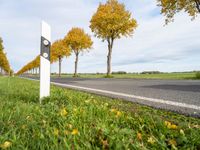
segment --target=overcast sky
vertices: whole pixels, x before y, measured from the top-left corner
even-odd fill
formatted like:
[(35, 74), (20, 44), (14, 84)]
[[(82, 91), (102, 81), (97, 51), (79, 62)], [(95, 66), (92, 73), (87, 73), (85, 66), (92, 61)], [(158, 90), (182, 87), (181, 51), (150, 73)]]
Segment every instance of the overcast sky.
[[(106, 72), (107, 43), (103, 42), (99, 39), (95, 38), (89, 27), (89, 22), (93, 14), (97, 9), (99, 2), (105, 2), (105, 0), (0, 0), (0, 35), (4, 41), (4, 46), (9, 60), (13, 69), (17, 71), (23, 66), (40, 53), (40, 23), (43, 20), (50, 24), (52, 28), (52, 41), (63, 38), (72, 27), (79, 27), (84, 28), (85, 31), (91, 35), (94, 42), (93, 48), (88, 54), (87, 52), (81, 55), (79, 61), (78, 72)], [(143, 71), (154, 70), (169, 72), (176, 71), (183, 71), (200, 70), (200, 16), (193, 21), (191, 19), (187, 14), (183, 13), (176, 15), (175, 22), (171, 23), (167, 26), (164, 26), (164, 17), (160, 13), (160, 8), (156, 6), (156, 0), (123, 0), (128, 10), (132, 12), (132, 16), (136, 19), (139, 25), (133, 37), (116, 40), (113, 50), (112, 61), (112, 71), (118, 71), (139, 72)], [(68, 58), (63, 60), (62, 65), (62, 72), (72, 73), (74, 70), (74, 57), (73, 55)], [(55, 73), (58, 69), (58, 64), (56, 63), (52, 65), (51, 71)]]

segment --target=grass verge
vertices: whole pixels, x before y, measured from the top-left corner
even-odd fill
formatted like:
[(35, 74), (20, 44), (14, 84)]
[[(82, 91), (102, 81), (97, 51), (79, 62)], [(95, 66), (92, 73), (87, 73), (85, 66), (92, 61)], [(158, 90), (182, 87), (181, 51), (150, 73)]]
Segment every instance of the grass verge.
[(160, 149), (200, 149), (200, 120), (196, 118), (187, 117), (169, 112), (158, 110), (124, 101), (111, 99), (82, 92), (75, 91), (52, 86), (51, 91), (51, 97), (44, 99), (43, 104), (39, 106), (39, 95), (38, 97), (39, 86), (38, 82), (16, 78), (0, 77), (0, 147), (3, 149), (43, 149), (97, 149)]
[[(124, 78), (141, 79), (169, 79), (182, 80), (186, 80), (190, 79), (191, 80), (200, 79), (196, 77), (196, 73), (192, 72), (194, 73), (169, 73), (153, 74), (130, 74), (132, 73), (124, 74), (112, 74), (111, 78)], [(107, 77), (106, 74), (79, 74), (79, 77), (82, 78), (105, 78)], [(64, 75), (60, 76), (62, 77), (73, 77), (73, 75), (71, 74), (66, 74)], [(58, 75), (52, 75), (52, 77), (58, 77)]]

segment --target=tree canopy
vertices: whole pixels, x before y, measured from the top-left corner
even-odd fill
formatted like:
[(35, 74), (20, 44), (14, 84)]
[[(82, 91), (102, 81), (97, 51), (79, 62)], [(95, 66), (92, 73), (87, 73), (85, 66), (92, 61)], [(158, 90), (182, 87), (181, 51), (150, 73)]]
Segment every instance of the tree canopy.
[(93, 43), (90, 36), (84, 32), (84, 30), (80, 28), (74, 27), (76, 28), (73, 28), (69, 31), (67, 35), (64, 39), (64, 40), (69, 47), (70, 47), (71, 51), (74, 51), (75, 53), (83, 51), (87, 49), (90, 49)]
[(62, 59), (64, 56), (68, 57), (66, 56), (70, 56), (71, 53), (68, 45), (62, 40), (58, 40), (54, 42), (51, 47), (51, 62), (59, 61), (59, 78), (61, 75), (61, 65)]
[(131, 17), (131, 12), (127, 11), (124, 4), (120, 4), (117, 0), (108, 0), (106, 4), (100, 4), (98, 8), (96, 13), (93, 16), (90, 22), (91, 23), (90, 26), (91, 29), (95, 34), (98, 38), (102, 38), (103, 40), (107, 40), (108, 38), (112, 38), (114, 39), (119, 38), (122, 36), (131, 36), (134, 30), (137, 26), (137, 24), (136, 20)]
[(166, 24), (167, 24), (172, 21), (174, 20), (174, 15), (179, 12), (182, 11), (183, 11), (189, 14), (189, 17), (190, 15), (193, 19), (198, 15), (196, 14), (200, 13), (200, 0), (157, 0), (158, 4), (158, 6), (161, 6), (162, 10), (161, 8), (161, 12), (165, 17), (166, 15)]
[(70, 50), (66, 43), (62, 40), (58, 40), (54, 42), (51, 47), (51, 54), (52, 62), (57, 61), (59, 58), (63, 58), (64, 56), (68, 57), (66, 56), (70, 56)]
[(36, 58), (29, 62), (19, 70), (16, 74), (19, 75), (31, 70), (35, 68), (38, 68), (40, 65), (40, 56), (39, 54)]

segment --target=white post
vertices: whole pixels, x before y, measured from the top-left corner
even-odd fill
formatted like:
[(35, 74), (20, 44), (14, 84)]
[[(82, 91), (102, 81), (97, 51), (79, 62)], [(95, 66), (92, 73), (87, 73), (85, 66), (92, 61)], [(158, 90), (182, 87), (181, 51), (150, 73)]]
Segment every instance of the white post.
[(50, 94), (50, 55), (51, 37), (51, 28), (46, 22), (42, 21), (41, 30), (41, 44), (40, 61), (40, 104), (44, 97), (48, 97)]

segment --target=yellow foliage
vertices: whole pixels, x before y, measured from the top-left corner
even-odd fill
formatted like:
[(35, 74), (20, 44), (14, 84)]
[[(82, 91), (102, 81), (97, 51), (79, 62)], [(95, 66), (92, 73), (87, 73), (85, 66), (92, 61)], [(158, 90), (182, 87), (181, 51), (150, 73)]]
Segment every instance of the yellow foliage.
[(23, 67), (17, 72), (17, 75), (23, 74), (25, 72), (30, 70), (34, 68), (38, 68), (40, 65), (40, 56), (38, 55), (35, 59), (31, 61)]
[(84, 32), (84, 30), (80, 28), (72, 28), (68, 33), (66, 37), (64, 39), (65, 43), (67, 43), (69, 45), (70, 49), (76, 53), (80, 53), (79, 52), (84, 50), (85, 49), (89, 49), (91, 48), (93, 43), (90, 36)]
[(54, 62), (58, 60), (59, 59), (63, 58), (65, 56), (70, 56), (70, 50), (67, 44), (62, 40), (58, 40), (54, 42), (51, 47), (51, 62)]
[(114, 39), (119, 38), (122, 36), (131, 36), (134, 30), (137, 26), (137, 23), (135, 19), (131, 18), (131, 13), (125, 9), (125, 5), (124, 4), (120, 4), (117, 0), (108, 0), (106, 4), (100, 4), (98, 8), (96, 13), (93, 16), (90, 22), (91, 23), (90, 26), (91, 29), (95, 34), (98, 38), (102, 38), (104, 40), (108, 40), (106, 39), (110, 38)]
[(174, 20), (174, 15), (178, 12), (183, 11), (187, 13), (194, 18), (195, 18), (198, 13), (200, 13), (200, 0), (157, 0), (159, 6), (161, 6), (162, 10), (161, 8), (161, 12), (165, 17), (166, 15), (166, 24)]
[(5, 52), (4, 51), (3, 45), (3, 41), (0, 37), (0, 68), (2, 68), (5, 72), (9, 73), (11, 69), (10, 70), (10, 65)]

